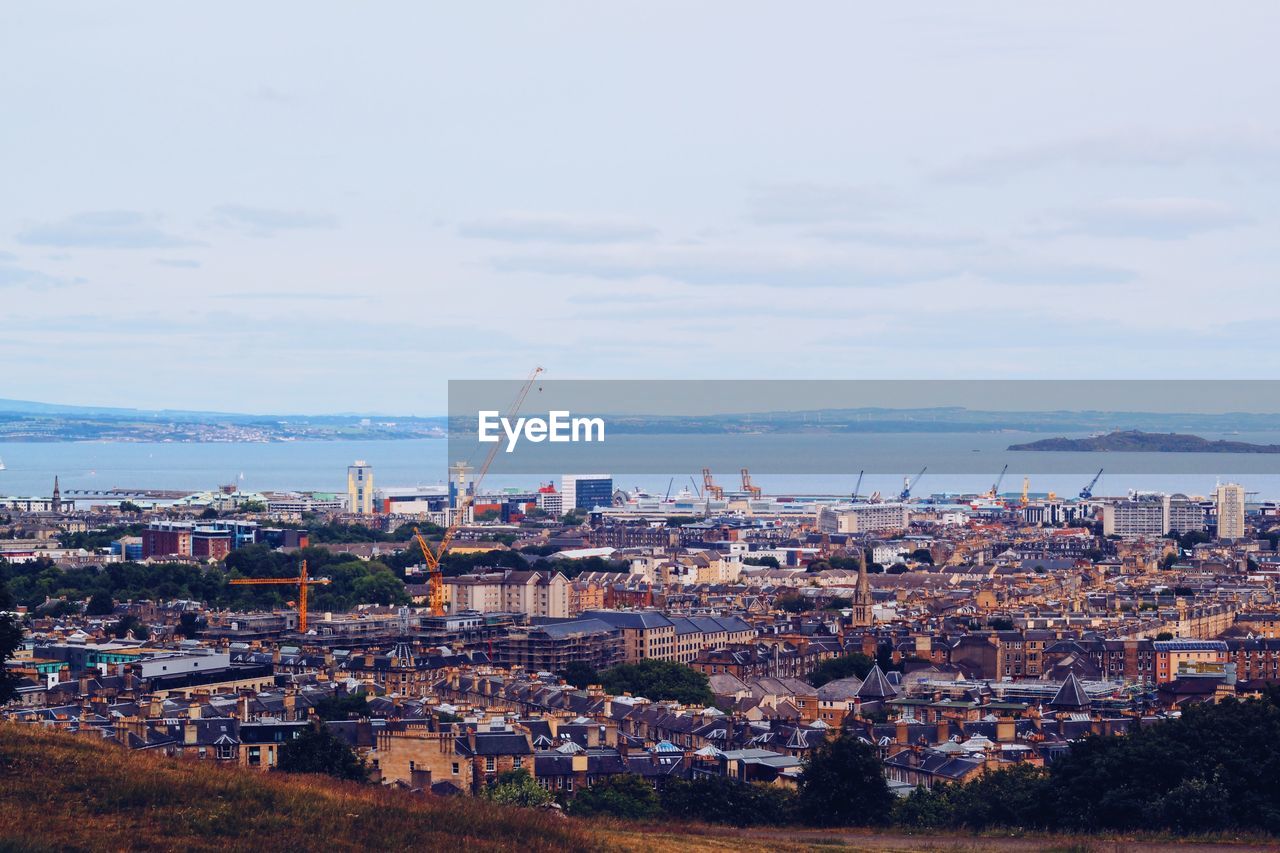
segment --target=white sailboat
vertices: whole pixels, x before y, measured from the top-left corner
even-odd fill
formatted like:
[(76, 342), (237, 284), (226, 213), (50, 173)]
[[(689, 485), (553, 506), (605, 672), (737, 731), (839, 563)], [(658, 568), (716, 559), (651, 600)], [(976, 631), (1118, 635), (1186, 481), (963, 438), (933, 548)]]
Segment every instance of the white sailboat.
[(0, 459), (0, 471), (6, 470), (6, 467), (3, 461), (3, 459)]

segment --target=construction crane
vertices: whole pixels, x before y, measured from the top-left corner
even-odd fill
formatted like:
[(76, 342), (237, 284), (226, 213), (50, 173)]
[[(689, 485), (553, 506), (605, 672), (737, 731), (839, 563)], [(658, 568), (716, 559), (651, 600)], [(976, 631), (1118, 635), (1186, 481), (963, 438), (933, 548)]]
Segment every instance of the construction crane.
[(295, 585), (299, 588), (297, 607), (299, 622), (299, 632), (306, 634), (308, 623), (308, 588), (312, 585), (327, 585), (332, 582), (326, 578), (316, 578), (311, 580), (308, 576), (307, 563), (304, 559), (300, 564), (299, 576), (295, 578), (239, 578), (228, 581), (233, 585)]
[(1029, 477), (1024, 477), (1021, 495), (1021, 505), (1024, 507), (1028, 505), (1029, 501)]
[(762, 488), (754, 485), (751, 480), (749, 469), (745, 467), (741, 469), (741, 481), (743, 490), (749, 494), (753, 498), (760, 498), (762, 495)]
[[(433, 550), (415, 528), (415, 538), (422, 552), (428, 569), (429, 579), (428, 605), (432, 616), (445, 616), (445, 593), (440, 561), (467, 515), (467, 511), (502, 443), (494, 442), (472, 482), (471, 491), (459, 488), (458, 501), (437, 549)], [(535, 367), (522, 387), (507, 413), (507, 418), (512, 419), (517, 414), (538, 376), (543, 372), (543, 367)]]
[(1100, 468), (1099, 472), (1094, 477), (1087, 486), (1082, 489), (1079, 494), (1080, 499), (1085, 500), (1091, 499), (1093, 495), (1093, 490), (1103, 473), (1103, 469)]
[(709, 499), (722, 500), (724, 495), (723, 488), (714, 483), (710, 468), (702, 468), (703, 484), (703, 492)]
[(917, 485), (920, 478), (924, 475), (927, 470), (927, 465), (912, 479), (904, 478), (904, 486), (899, 495), (900, 501), (906, 501), (910, 499), (912, 489)]
[(998, 496), (1000, 487), (1009, 466), (1006, 463), (989, 491), (987, 497), (992, 500)]
[(854, 502), (858, 501), (860, 497), (860, 489), (865, 471), (860, 471), (853, 493), (851, 497)]

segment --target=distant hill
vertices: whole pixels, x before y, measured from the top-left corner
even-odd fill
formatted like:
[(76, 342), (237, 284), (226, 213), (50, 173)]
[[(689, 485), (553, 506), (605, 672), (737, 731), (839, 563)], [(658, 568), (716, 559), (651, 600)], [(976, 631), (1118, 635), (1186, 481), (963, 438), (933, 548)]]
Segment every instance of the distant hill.
[(1280, 453), (1280, 445), (1274, 444), (1263, 445), (1237, 441), (1211, 440), (1196, 435), (1169, 433), (1151, 433), (1134, 430), (1112, 432), (1106, 435), (1077, 439), (1058, 437), (1039, 440), (1027, 443), (1010, 445), (1008, 451), (1128, 452), (1207, 453)]

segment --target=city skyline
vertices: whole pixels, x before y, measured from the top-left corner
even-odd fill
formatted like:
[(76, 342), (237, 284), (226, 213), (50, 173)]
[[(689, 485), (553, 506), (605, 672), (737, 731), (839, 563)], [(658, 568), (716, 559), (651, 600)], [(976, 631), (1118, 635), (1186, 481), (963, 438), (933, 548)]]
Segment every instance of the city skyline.
[[(98, 405), (264, 411), (430, 411), (443, 409), (444, 382), (405, 383), (403, 374), (450, 378), (522, 376), (536, 363), (558, 378), (1264, 377), (1271, 366), (1255, 352), (1280, 311), (1269, 304), (1280, 124), (1270, 109), (1269, 38), (1280, 12), (1263, 4), (1222, 10), (1148, 3), (1120, 7), (913, 11), (821, 5), (802, 14), (760, 5), (610, 7), (566, 3), (504, 11), (282, 4), (254, 11), (254, 24), (150, 3), (112, 11), (80, 3), (73, 21), (38, 6), (3, 11), (0, 92), (24, 122), (2, 140), (8, 207), (0, 222), (0, 355), (28, 369), (5, 377), (3, 397)], [(120, 377), (134, 370), (148, 376), (122, 392)], [(359, 407), (332, 393), (358, 386)]]

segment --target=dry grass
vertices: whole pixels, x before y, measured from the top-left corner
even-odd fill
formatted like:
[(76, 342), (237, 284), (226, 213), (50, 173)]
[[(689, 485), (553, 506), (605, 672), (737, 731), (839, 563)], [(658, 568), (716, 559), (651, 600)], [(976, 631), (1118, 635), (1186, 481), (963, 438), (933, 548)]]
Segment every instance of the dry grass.
[(443, 800), (331, 780), (210, 766), (208, 762), (176, 760), (128, 751), (83, 737), (0, 723), (0, 850), (258, 850), (270, 847), (286, 850), (450, 849), (543, 851), (596, 850), (616, 846), (592, 828), (542, 812), (499, 807), (467, 798)]

